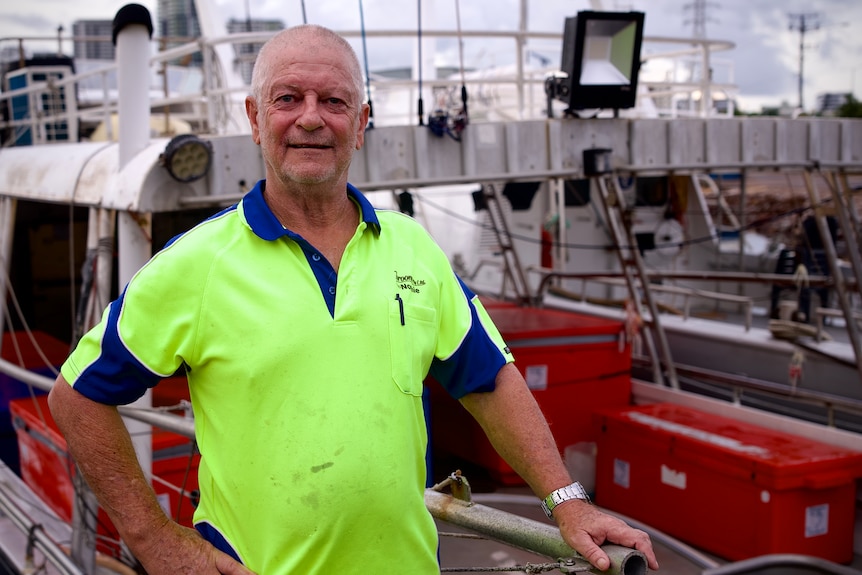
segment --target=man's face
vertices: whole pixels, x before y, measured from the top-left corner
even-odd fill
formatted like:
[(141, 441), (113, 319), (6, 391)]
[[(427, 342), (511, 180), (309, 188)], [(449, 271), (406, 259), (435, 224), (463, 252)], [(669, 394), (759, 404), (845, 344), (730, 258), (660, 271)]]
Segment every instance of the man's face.
[(338, 49), (306, 37), (270, 53), (270, 65), (257, 102), (252, 98), (247, 99), (246, 106), (255, 142), (260, 145), (267, 168), (267, 176), (284, 182), (310, 185), (330, 183), (341, 185), (346, 182), (348, 168), (353, 154), (364, 143), (364, 131), (368, 118), (368, 105), (362, 105), (344, 53)]

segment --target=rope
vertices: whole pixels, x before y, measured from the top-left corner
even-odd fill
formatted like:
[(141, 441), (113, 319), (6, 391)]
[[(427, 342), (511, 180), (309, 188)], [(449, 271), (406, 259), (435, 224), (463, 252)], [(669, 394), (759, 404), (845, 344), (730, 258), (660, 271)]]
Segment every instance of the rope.
[[(469, 572), (490, 573), (501, 573), (521, 572), (529, 574), (534, 574), (543, 573), (560, 569), (562, 565), (559, 561), (554, 563), (549, 563), (535, 564), (527, 563), (524, 565), (493, 567), (444, 567), (440, 569), (440, 573), (465, 573)], [(580, 568), (567, 566), (567, 572), (589, 571), (589, 567)]]

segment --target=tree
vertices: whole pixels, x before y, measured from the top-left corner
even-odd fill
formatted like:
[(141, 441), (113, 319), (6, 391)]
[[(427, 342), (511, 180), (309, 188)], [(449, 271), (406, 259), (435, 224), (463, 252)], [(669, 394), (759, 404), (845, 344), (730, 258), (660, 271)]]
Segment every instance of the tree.
[(836, 116), (841, 117), (845, 117), (862, 118), (862, 102), (856, 99), (852, 94), (848, 94), (847, 101), (836, 111)]

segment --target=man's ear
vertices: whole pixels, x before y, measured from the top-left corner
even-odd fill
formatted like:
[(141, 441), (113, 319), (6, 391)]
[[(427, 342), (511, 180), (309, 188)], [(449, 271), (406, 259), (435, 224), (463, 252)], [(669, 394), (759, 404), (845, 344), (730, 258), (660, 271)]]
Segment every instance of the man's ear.
[(259, 145), (260, 143), (260, 136), (258, 122), (258, 108), (257, 103), (253, 96), (247, 96), (245, 100), (245, 107), (252, 131), (252, 138), (255, 143)]
[(356, 141), (356, 150), (360, 150), (364, 144), (364, 134), (369, 120), (370, 108), (369, 104), (366, 103), (362, 105), (360, 116), (360, 123)]

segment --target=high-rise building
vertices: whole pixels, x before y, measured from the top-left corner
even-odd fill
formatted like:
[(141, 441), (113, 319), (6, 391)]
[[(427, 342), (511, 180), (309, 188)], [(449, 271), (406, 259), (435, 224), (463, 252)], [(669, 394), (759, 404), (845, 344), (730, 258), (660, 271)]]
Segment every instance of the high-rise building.
[[(74, 49), (74, 57), (78, 59), (101, 60), (115, 60), (115, 49), (112, 39), (112, 20), (78, 20), (73, 23)], [(104, 38), (99, 40), (96, 38)]]
[[(158, 35), (165, 40), (165, 47), (172, 47), (188, 43), (201, 36), (201, 30), (194, 0), (159, 0), (157, 5)], [(200, 66), (202, 62), (202, 56), (199, 52), (193, 54), (188, 64)]]
[(829, 116), (835, 116), (839, 109), (849, 100), (849, 93), (822, 93), (817, 96), (817, 107), (816, 112), (818, 115)]
[[(232, 18), (227, 22), (227, 29), (228, 33), (254, 32), (264, 32), (281, 30), (285, 28), (284, 22), (280, 20), (247, 19), (243, 20)], [(263, 44), (261, 43), (243, 43), (241, 44), (234, 44), (234, 52), (239, 71), (244, 81), (249, 84), (251, 81), (253, 66), (257, 55)]]

